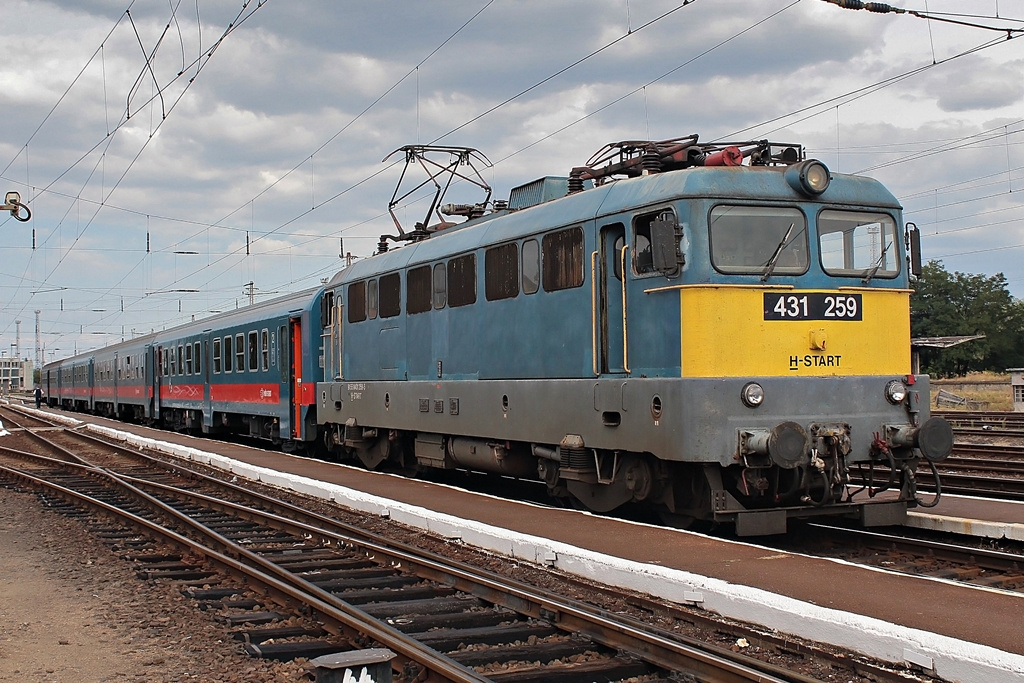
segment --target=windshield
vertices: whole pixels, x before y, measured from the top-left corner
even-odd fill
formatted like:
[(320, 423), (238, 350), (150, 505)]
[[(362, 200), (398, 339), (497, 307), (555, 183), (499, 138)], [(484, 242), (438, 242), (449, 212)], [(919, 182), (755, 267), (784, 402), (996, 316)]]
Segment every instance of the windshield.
[(826, 210), (819, 215), (818, 226), (822, 267), (830, 275), (859, 277), (863, 279), (880, 278), (892, 278), (899, 274), (899, 247), (897, 240), (895, 221), (890, 215), (866, 212)]
[(710, 219), (710, 238), (712, 263), (718, 272), (734, 274), (756, 274), (765, 279), (772, 275), (803, 274), (808, 268), (808, 251), (806, 221), (802, 212), (795, 208), (780, 207), (719, 205), (712, 209)]

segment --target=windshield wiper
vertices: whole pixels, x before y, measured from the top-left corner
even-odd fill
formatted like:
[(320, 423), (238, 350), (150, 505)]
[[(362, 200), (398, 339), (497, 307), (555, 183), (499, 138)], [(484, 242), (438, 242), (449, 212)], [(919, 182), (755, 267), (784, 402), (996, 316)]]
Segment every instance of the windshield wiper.
[(784, 236), (766, 264), (765, 269), (761, 277), (761, 281), (764, 282), (769, 278), (774, 270), (782, 252), (788, 244), (792, 231), (796, 223), (791, 223)]
[(884, 245), (880, 255), (873, 267), (867, 270), (861, 284), (867, 285), (876, 274), (885, 258), (888, 249), (892, 244), (891, 240), (889, 243)]

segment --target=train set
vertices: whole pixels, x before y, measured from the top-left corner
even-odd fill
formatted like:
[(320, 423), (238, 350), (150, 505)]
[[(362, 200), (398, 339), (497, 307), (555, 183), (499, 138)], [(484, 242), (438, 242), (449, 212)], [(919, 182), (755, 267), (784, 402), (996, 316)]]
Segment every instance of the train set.
[[(789, 519), (831, 515), (855, 518), (867, 526), (898, 523), (919, 503), (914, 472), (949, 455), (953, 432), (945, 420), (928, 414), (928, 377), (911, 373), (909, 305), (911, 275), (921, 269), (918, 232), (904, 225), (898, 200), (870, 178), (832, 173), (797, 145), (767, 142), (702, 145), (696, 135), (661, 141), (625, 141), (608, 145), (566, 177), (547, 177), (511, 190), (508, 201), (495, 201), (475, 166), (487, 160), (472, 148), (405, 146), (406, 166), (426, 168), (436, 191), (424, 220), (406, 231), (393, 211), (403, 200), (403, 174), (390, 206), (398, 234), (383, 236), (376, 254), (347, 266), (324, 286), (46, 364), (41, 379), (48, 405), (209, 434), (236, 433), (269, 440), (288, 450), (412, 473), (429, 468), (460, 468), (542, 481), (554, 499), (600, 513), (637, 505), (683, 527), (694, 520), (733, 523), (739, 535), (783, 533)], [(441, 204), (452, 180), (476, 184), (485, 195), (478, 204)]]

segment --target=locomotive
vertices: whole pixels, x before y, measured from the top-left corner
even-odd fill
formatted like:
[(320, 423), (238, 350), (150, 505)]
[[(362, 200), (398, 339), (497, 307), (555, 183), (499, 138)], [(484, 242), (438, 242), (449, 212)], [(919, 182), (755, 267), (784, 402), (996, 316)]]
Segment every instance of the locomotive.
[[(132, 347), (45, 366), (50, 402), (211, 432), (234, 431), (271, 439), (286, 448), (356, 459), (369, 469), (467, 469), (542, 481), (553, 499), (601, 513), (632, 505), (658, 514), (669, 524), (732, 523), (739, 535), (784, 533), (789, 519), (841, 515), (869, 526), (897, 524), (919, 503), (914, 471), (944, 459), (952, 449), (952, 430), (942, 418), (929, 416), (927, 377), (910, 372), (909, 278), (921, 269), (918, 232), (903, 223), (899, 202), (879, 182), (831, 172), (796, 144), (761, 141), (704, 145), (693, 135), (669, 140), (612, 142), (566, 176), (549, 176), (513, 189), (507, 201), (494, 201), (477, 167), (488, 160), (472, 148), (417, 145), (401, 148), (408, 168), (426, 168), (429, 178), (403, 194), (404, 171), (389, 206), (398, 234), (382, 236), (377, 253), (348, 266), (318, 290), (134, 340)], [(147, 389), (126, 413), (122, 400), (102, 400), (91, 362), (120, 363), (136, 352), (133, 368)], [(424, 219), (407, 231), (394, 209), (429, 183), (436, 189)], [(442, 204), (452, 183), (477, 185), (484, 198), (475, 204)], [(238, 384), (241, 368), (247, 389), (225, 402), (225, 384)]]

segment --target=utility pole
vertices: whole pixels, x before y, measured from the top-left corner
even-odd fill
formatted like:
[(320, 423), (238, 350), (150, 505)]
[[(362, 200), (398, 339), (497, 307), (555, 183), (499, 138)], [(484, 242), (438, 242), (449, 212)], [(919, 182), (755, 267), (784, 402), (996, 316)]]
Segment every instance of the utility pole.
[(42, 367), (41, 356), (41, 342), (40, 319), (41, 310), (37, 309), (34, 311), (35, 315), (35, 363), (36, 367)]

